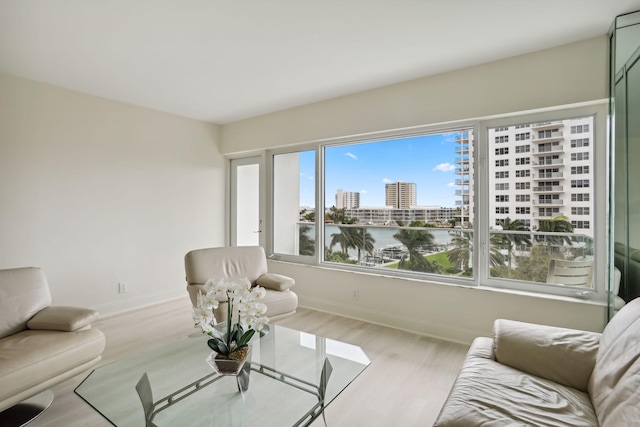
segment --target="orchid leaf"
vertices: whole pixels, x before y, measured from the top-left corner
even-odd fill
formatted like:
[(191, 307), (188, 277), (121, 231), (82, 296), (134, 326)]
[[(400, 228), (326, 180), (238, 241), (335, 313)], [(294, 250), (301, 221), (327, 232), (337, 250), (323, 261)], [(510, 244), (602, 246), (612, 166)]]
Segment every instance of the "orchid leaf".
[(250, 329), (244, 333), (237, 342), (237, 343), (238, 348), (244, 347), (248, 345), (249, 342), (253, 336), (256, 330)]
[(207, 341), (208, 346), (214, 351), (220, 354), (228, 355), (229, 353), (229, 349), (226, 344), (222, 341), (215, 339), (211, 339)]

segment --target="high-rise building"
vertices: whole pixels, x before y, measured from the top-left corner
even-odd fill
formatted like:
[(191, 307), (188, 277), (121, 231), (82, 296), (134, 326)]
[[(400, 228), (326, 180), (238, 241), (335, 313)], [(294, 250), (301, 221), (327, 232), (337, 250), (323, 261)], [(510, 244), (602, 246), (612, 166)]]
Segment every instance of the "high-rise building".
[(458, 177), (455, 182), (456, 207), (460, 208), (460, 226), (463, 228), (472, 228), (474, 211), (473, 198), (473, 182), (472, 178), (474, 174), (473, 169), (474, 141), (473, 131), (469, 130), (460, 133), (456, 138), (456, 166), (455, 173)]
[(338, 189), (336, 195), (336, 208), (341, 209), (355, 209), (359, 208), (360, 204), (360, 192), (346, 192), (341, 189)]
[(490, 189), (491, 195), (489, 209), (490, 226), (500, 226), (505, 219), (520, 220), (533, 231), (539, 230), (541, 222), (561, 216), (567, 217), (575, 232), (593, 237), (593, 147), (593, 117), (576, 118), (551, 122), (492, 128), (488, 130), (489, 146)]
[(416, 183), (407, 183), (400, 181), (394, 183), (386, 184), (385, 189), (385, 205), (398, 209), (408, 209), (416, 206), (417, 202), (417, 198)]

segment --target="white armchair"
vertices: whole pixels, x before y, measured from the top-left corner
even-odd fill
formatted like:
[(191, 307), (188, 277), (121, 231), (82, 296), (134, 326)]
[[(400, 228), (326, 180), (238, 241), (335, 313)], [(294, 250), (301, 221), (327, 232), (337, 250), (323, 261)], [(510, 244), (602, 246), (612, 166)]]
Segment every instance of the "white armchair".
[[(199, 249), (188, 252), (185, 256), (185, 264), (187, 287), (193, 306), (196, 306), (198, 293), (203, 290), (204, 283), (210, 279), (237, 279), (246, 277), (253, 286), (258, 285), (263, 287), (267, 290), (265, 298), (261, 300), (267, 307), (267, 315), (271, 321), (283, 318), (295, 313), (298, 303), (297, 295), (289, 289), (295, 285), (294, 279), (289, 277), (272, 273), (268, 273), (266, 256), (263, 248), (259, 246), (241, 246), (239, 247), (226, 247)], [(227, 306), (226, 301), (222, 301), (214, 313), (217, 321), (226, 320)]]

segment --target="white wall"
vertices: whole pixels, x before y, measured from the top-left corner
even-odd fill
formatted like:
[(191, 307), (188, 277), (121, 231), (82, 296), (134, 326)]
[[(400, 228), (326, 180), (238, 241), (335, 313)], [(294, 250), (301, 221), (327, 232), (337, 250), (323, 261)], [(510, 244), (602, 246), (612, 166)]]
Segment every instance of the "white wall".
[[(183, 256), (190, 249), (224, 244), (225, 194), (225, 162), (218, 149), (219, 128), (214, 125), (116, 102), (6, 75), (0, 73), (0, 268), (40, 265), (48, 276), (55, 304), (90, 306), (105, 314), (151, 303), (178, 296), (186, 296)], [(128, 293), (119, 294), (117, 283), (122, 281), (128, 282)]]
[[(488, 116), (498, 114), (607, 98), (607, 38), (603, 36), (573, 44), (390, 86), (270, 114), (222, 126), (221, 151), (225, 154), (235, 154), (328, 138)], [(600, 331), (606, 320), (604, 307), (572, 301), (478, 289), (450, 286), (276, 262), (270, 262), (270, 270), (295, 277), (301, 305), (455, 340), (467, 342), (477, 335), (490, 333), (493, 318), (503, 317)], [(359, 289), (360, 297), (356, 302), (351, 297), (353, 289)]]
[(269, 114), (222, 126), (221, 153), (231, 154), (334, 137), (446, 122), (566, 104), (607, 98), (608, 38), (604, 36), (568, 45), (385, 87)]

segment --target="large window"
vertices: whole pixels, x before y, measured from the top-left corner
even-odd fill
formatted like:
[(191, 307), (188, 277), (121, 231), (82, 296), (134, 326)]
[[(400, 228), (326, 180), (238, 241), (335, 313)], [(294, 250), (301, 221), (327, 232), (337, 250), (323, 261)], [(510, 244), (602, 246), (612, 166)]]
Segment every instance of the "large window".
[[(494, 192), (492, 214), (487, 222), (492, 226), (490, 232), (490, 277), (547, 284), (550, 261), (556, 259), (574, 261), (594, 261), (593, 231), (583, 226), (593, 220), (592, 196), (593, 189), (589, 189), (588, 180), (570, 180), (572, 174), (589, 174), (591, 166), (589, 151), (585, 151), (585, 147), (564, 143), (570, 140), (572, 134), (590, 132), (593, 128), (593, 116), (582, 117), (526, 124), (532, 131), (531, 145), (532, 149), (528, 157), (516, 157), (516, 165), (532, 165), (530, 175), (514, 168), (517, 178), (529, 177), (529, 181), (519, 181), (513, 191), (513, 211), (498, 201), (508, 200), (509, 194)], [(503, 134), (506, 126), (508, 135), (518, 135), (517, 125), (509, 126), (502, 125), (488, 129), (488, 141), (493, 141), (496, 134)], [(587, 188), (587, 192), (581, 193), (579, 198), (572, 192), (573, 188)], [(528, 205), (522, 205), (522, 200), (532, 200)], [(493, 153), (493, 147), (488, 147), (488, 153)], [(494, 164), (490, 157), (488, 165)], [(547, 154), (555, 151), (553, 157)]]
[(473, 218), (473, 132), (470, 128), (457, 131), (324, 147), (324, 261), (365, 267), (384, 272), (390, 271), (450, 276), (472, 275), (472, 234), (470, 230)]
[[(604, 209), (596, 210), (598, 195), (604, 186), (593, 175), (600, 154), (593, 150), (604, 145), (583, 143), (600, 137), (594, 111), (602, 111), (594, 107), (531, 115), (531, 121), (516, 118), (495, 119), (440, 131), (430, 129), (392, 132), (374, 138), (348, 137), (304, 146), (304, 150), (272, 153), (273, 213), (272, 253), (275, 258), (379, 274), (405, 276), (472, 286), (490, 286), (571, 295), (571, 287), (546, 281), (552, 259), (594, 262), (594, 277), (604, 277), (603, 269), (597, 276), (597, 252), (606, 253), (597, 243), (605, 231), (594, 226)], [(571, 138), (579, 132), (581, 139)]]

